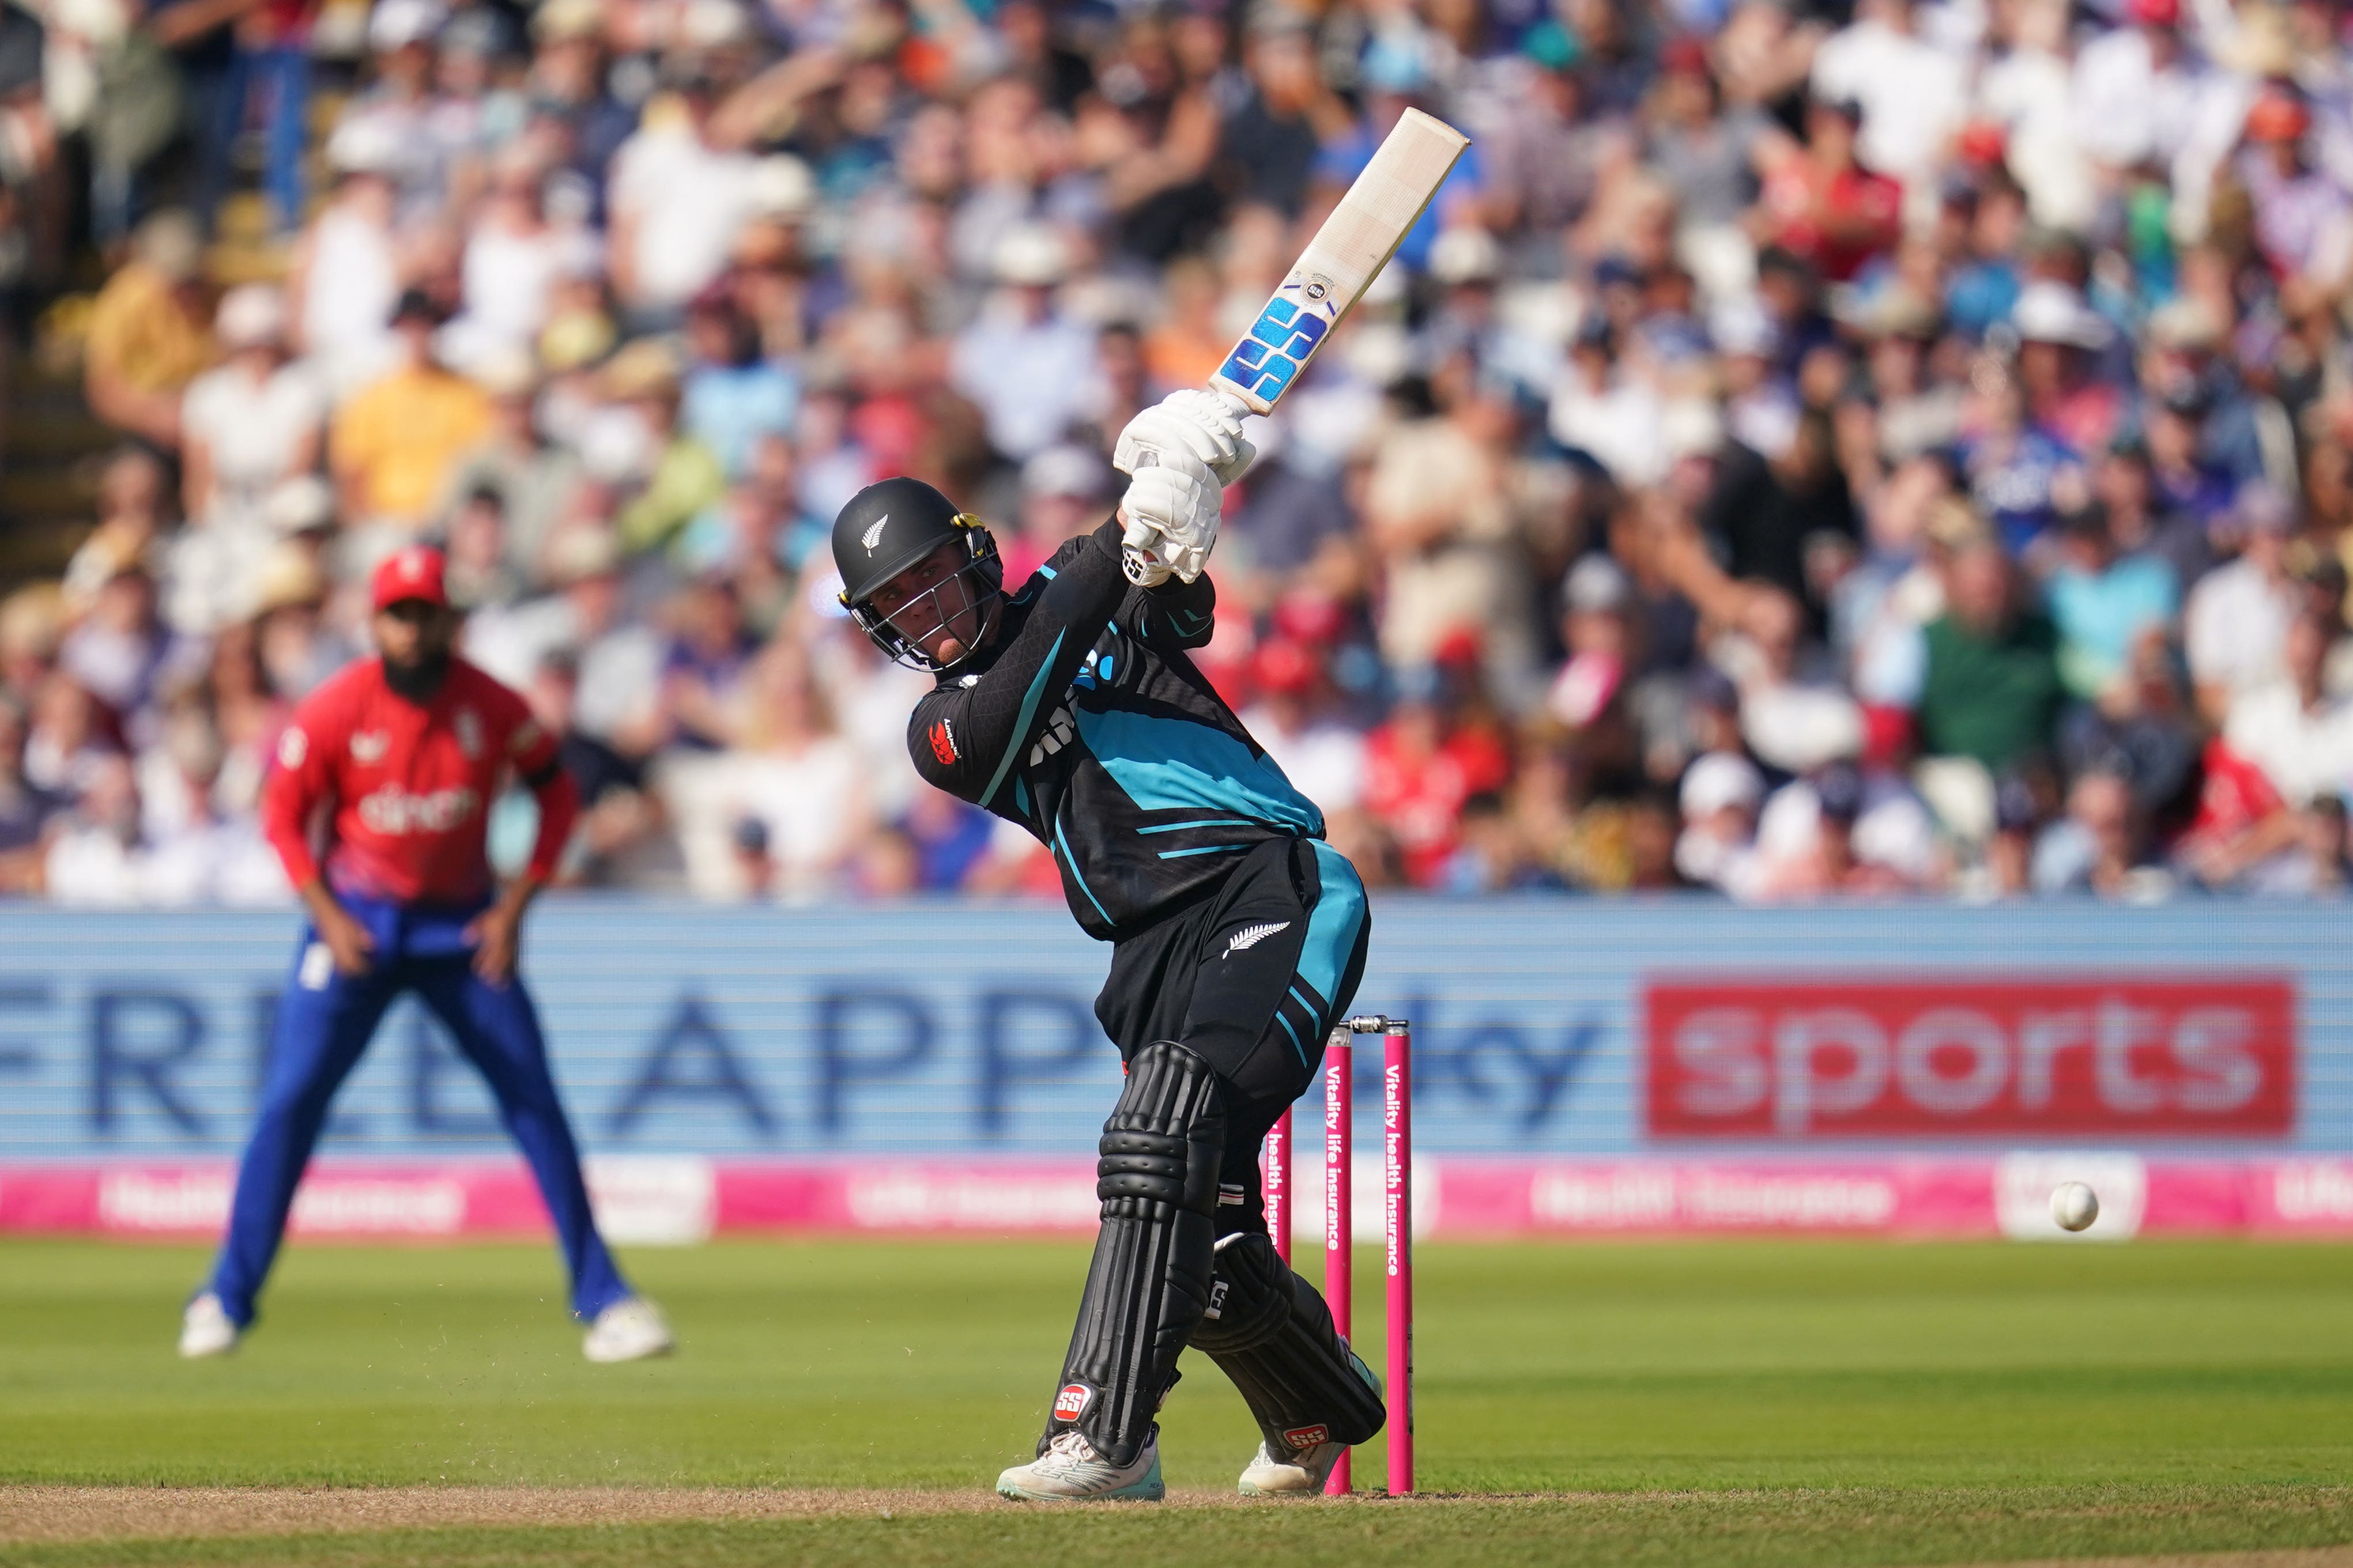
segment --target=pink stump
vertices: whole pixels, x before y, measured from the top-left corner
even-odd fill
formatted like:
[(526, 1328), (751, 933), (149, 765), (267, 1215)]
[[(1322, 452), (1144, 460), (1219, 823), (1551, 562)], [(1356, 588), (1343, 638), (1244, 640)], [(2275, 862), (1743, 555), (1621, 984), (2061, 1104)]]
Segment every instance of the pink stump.
[[(1335, 1030), (1327, 1043), (1325, 1058), (1324, 1149), (1324, 1294), (1338, 1331), (1344, 1338), (1351, 1334), (1352, 1269), (1351, 1265), (1352, 1227), (1351, 1198), (1352, 1158), (1352, 1041), (1345, 1026)], [(1345, 1495), (1352, 1489), (1349, 1453), (1342, 1453), (1324, 1487), (1326, 1495)]]
[(1412, 1338), (1411, 1184), (1410, 1036), (1408, 1025), (1391, 1022), (1384, 1032), (1383, 1119), (1387, 1314), (1388, 1489), (1391, 1496), (1402, 1496), (1413, 1490)]
[(1292, 1251), (1291, 1179), (1293, 1158), (1293, 1112), (1286, 1109), (1268, 1134), (1264, 1143), (1262, 1187), (1266, 1222), (1273, 1247), (1284, 1263), (1289, 1264)]

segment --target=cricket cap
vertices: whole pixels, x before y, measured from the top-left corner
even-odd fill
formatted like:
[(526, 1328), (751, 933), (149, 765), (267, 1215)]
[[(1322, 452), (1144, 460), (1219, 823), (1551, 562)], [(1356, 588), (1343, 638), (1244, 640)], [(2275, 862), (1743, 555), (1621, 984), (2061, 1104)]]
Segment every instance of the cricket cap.
[(409, 545), (396, 552), (377, 566), (372, 581), (372, 606), (379, 612), (401, 601), (418, 600), (444, 608), (449, 604), (445, 583), (445, 557), (440, 550), (427, 545)]

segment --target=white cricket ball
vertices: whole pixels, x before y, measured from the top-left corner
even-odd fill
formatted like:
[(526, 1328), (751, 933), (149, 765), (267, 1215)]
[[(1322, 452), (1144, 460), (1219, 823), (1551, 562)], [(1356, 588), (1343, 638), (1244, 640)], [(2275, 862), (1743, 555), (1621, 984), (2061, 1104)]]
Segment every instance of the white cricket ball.
[(2099, 1208), (2097, 1197), (2091, 1187), (2080, 1181), (2068, 1181), (2058, 1185), (2051, 1195), (2050, 1207), (2052, 1219), (2062, 1229), (2071, 1232), (2081, 1232), (2090, 1226), (2097, 1218)]

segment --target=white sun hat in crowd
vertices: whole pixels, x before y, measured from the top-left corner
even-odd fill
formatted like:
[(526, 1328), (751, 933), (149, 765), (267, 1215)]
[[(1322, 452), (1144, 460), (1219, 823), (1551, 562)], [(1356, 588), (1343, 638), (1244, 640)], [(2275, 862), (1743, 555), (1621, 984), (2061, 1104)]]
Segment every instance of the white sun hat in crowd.
[(215, 333), (223, 348), (232, 353), (281, 342), (287, 326), (287, 313), (282, 293), (277, 287), (263, 283), (248, 283), (230, 289), (222, 299), (216, 314)]
[(2080, 291), (2066, 284), (2045, 279), (2029, 283), (2022, 290), (2012, 313), (2012, 322), (2021, 342), (2049, 342), (2095, 352), (2106, 346), (2114, 332), (2108, 322), (2084, 302)]
[(1008, 230), (997, 241), (991, 254), (992, 269), (1000, 282), (1020, 286), (1049, 287), (1062, 281), (1069, 273), (1071, 260), (1068, 246), (1060, 234), (1045, 225), (1021, 224)]

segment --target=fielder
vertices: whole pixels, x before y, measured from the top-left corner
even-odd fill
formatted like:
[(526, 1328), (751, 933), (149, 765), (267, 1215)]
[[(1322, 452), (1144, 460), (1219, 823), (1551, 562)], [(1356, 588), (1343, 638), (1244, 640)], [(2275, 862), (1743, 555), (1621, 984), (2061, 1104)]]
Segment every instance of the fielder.
[(1073, 1336), (1034, 1460), (1002, 1472), (998, 1492), (1026, 1500), (1161, 1498), (1155, 1415), (1188, 1343), (1208, 1353), (1244, 1394), (1264, 1437), (1240, 1481), (1242, 1492), (1317, 1494), (1341, 1451), (1375, 1435), (1385, 1418), (1379, 1381), (1337, 1333), (1322, 1297), (1278, 1258), (1266, 1231), (1257, 1160), (1263, 1135), (1313, 1079), (1325, 1031), (1345, 1012), (1361, 974), (1369, 925), (1363, 885), (1347, 861), (1323, 841), (1321, 814), (1287, 782), (1186, 655), (1210, 639), (1215, 592), (1201, 570), (1216, 539), (1221, 492), (1254, 456), (1232, 405), (1205, 392), (1180, 392), (1130, 423), (1113, 458), (1133, 479), (1115, 518), (1063, 547), (1009, 598), (990, 532), (929, 486), (902, 477), (868, 487), (844, 507), (831, 534), (846, 607), (883, 652), (938, 676), (911, 720), (910, 748), (933, 784), (1026, 827), (1054, 853), (1071, 910), (1087, 933), (1115, 944), (1096, 1014), (1124, 1061), (1127, 1081), (1100, 1141), (1101, 1227)]
[[(459, 617), (448, 604), (441, 552), (418, 545), (388, 557), (373, 578), (373, 632), (382, 657), (348, 665), (301, 702), (281, 739), (262, 802), (263, 825), (311, 915), (275, 1023), (259, 1118), (240, 1165), (227, 1237), (209, 1282), (185, 1310), (179, 1353), (191, 1358), (228, 1352), (255, 1318), (255, 1301), (280, 1246), (294, 1193), (336, 1089), (358, 1060), (388, 1006), (406, 991), (417, 993), (488, 1081), (508, 1130), (527, 1159), (563, 1245), (575, 1316), (590, 1325), (584, 1350), (592, 1362), (625, 1362), (669, 1351), (672, 1340), (658, 1309), (630, 1292), (595, 1226), (574, 1141), (551, 1078), (534, 1006), (515, 972), (520, 927), (529, 904), (553, 874), (577, 813), (576, 792), (557, 761), (557, 741), (532, 721), (522, 699), (451, 652)], [(541, 813), (529, 868), (496, 897), (485, 847), (488, 811), (510, 769), (534, 793)], [(324, 871), (311, 842), (314, 814), (326, 819)]]

